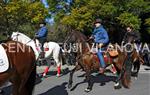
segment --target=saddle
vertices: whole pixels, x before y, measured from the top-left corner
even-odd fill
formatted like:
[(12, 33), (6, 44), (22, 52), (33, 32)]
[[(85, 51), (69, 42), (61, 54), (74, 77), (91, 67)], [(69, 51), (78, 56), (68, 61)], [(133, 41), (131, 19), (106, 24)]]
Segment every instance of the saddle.
[[(42, 51), (40, 45), (39, 41), (37, 41), (39, 40), (35, 41), (35, 43), (37, 51), (40, 51), (38, 52)], [(44, 48), (44, 52), (49, 50), (48, 42), (45, 42), (43, 48)]]
[[(112, 63), (112, 58), (110, 56), (109, 52), (104, 52), (103, 55), (104, 60), (106, 64), (108, 64)], [(93, 59), (97, 61), (97, 62), (101, 62), (100, 61), (97, 55), (97, 52), (93, 51), (95, 52), (92, 52), (93, 55)]]
[(49, 50), (48, 42), (45, 42), (43, 47), (44, 49), (44, 51), (41, 50), (41, 47), (39, 41), (35, 41), (36, 50), (39, 52), (39, 58), (43, 59), (44, 57), (45, 59), (45, 52)]
[(116, 50), (112, 50), (108, 51), (108, 52), (111, 57), (114, 57), (118, 56), (118, 51)]
[(115, 57), (118, 56), (119, 52), (118, 54), (117, 48), (116, 50), (113, 45), (109, 44), (108, 47), (110, 47), (107, 51), (111, 57)]
[[(109, 50), (107, 51), (109, 55), (109, 56), (114, 57), (118, 56), (118, 54), (119, 54), (117, 50)], [(90, 53), (91, 51), (93, 54), (97, 54), (97, 50), (98, 49), (95, 48), (91, 49)], [(106, 51), (105, 54), (107, 54)], [(103, 55), (104, 55), (104, 54), (103, 53)]]

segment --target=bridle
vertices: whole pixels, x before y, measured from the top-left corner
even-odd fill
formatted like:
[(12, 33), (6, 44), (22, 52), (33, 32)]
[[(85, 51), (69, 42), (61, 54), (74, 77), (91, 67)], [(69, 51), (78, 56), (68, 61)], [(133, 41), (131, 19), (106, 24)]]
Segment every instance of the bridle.
[[(15, 39), (12, 38), (13, 40), (18, 41), (18, 36), (21, 34), (17, 33), (17, 34), (13, 36), (17, 38)], [(34, 39), (29, 40), (29, 41), (25, 43), (25, 45), (32, 41)]]

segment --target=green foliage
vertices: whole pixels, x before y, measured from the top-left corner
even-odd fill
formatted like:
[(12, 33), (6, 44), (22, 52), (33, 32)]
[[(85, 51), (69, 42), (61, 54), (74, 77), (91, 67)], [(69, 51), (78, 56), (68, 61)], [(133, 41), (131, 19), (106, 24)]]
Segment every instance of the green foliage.
[[(95, 18), (102, 18), (104, 22), (104, 25), (108, 28), (114, 25), (119, 27), (122, 26), (122, 27), (130, 25), (134, 27), (136, 29), (140, 29), (141, 25), (144, 24), (149, 32), (150, 34), (150, 21), (149, 17), (144, 17), (144, 14), (146, 14), (150, 12), (150, 4), (149, 0), (73, 0), (73, 2), (70, 6), (65, 3), (66, 0), (47, 0), (50, 6), (47, 10), (44, 6), (40, 1), (41, 0), (36, 0), (32, 3), (31, 0), (10, 0), (10, 2), (6, 3), (5, 3), (1, 0), (0, 3), (0, 32), (4, 32), (6, 31), (10, 32), (15, 31), (20, 31), (32, 37), (34, 35), (34, 31), (36, 31), (37, 27), (32, 27), (37, 24), (46, 17), (49, 17), (54, 16), (55, 20), (55, 24), (48, 29), (53, 30), (51, 31), (55, 30), (55, 34), (53, 31), (52, 39), (57, 40), (61, 35), (62, 39), (67, 31), (76, 30), (83, 32), (87, 31), (88, 32), (92, 32), (93, 22)], [(57, 8), (58, 4), (62, 6), (62, 8)], [(52, 12), (52, 15), (49, 15), (48, 12)], [(51, 28), (54, 27), (55, 29)]]
[(146, 2), (145, 0), (130, 0), (130, 1), (126, 3), (125, 8), (127, 11), (133, 13), (135, 15), (140, 15), (142, 13), (146, 12), (150, 12), (150, 5), (149, 7), (150, 2)]
[(63, 18), (61, 23), (64, 24), (68, 25), (75, 29), (80, 30), (84, 29), (85, 25), (87, 28), (89, 24), (92, 25), (89, 23), (92, 23), (92, 18), (91, 14), (92, 16), (91, 12), (86, 8), (88, 7), (83, 7), (85, 6), (81, 7), (80, 9), (76, 8), (71, 11), (72, 12), (71, 16), (69, 15), (70, 16), (66, 16)]
[[(16, 31), (20, 30), (20, 27), (25, 25), (28, 24), (32, 27), (31, 23), (34, 24), (38, 23), (39, 21), (44, 19), (47, 15), (48, 14), (48, 10), (44, 8), (44, 5), (39, 1), (32, 2), (25, 0), (12, 0), (6, 4), (2, 2), (0, 2), (0, 21), (1, 19), (0, 26), (1, 30), (0, 31), (8, 31), (10, 34), (12, 31)], [(23, 28), (25, 29), (24, 31), (28, 30), (27, 28)], [(29, 26), (28, 28), (30, 29)]]
[(35, 31), (34, 27), (31, 27), (33, 26), (29, 23), (26, 24), (22, 25), (21, 25), (18, 27), (18, 31), (20, 31), (25, 34), (31, 37), (32, 39), (34, 37), (35, 33), (34, 29)]
[[(120, 26), (120, 25), (124, 27), (125, 26), (131, 25), (132, 26), (137, 30), (138, 29), (140, 29), (141, 24), (141, 20), (140, 16), (146, 13), (150, 12), (150, 5), (149, 7), (150, 2), (145, 0), (74, 0), (74, 3), (72, 7), (71, 8), (70, 15), (65, 15), (64, 13), (59, 13), (59, 15), (61, 14), (61, 18), (57, 17), (61, 23), (62, 24), (68, 26), (69, 26), (73, 29), (76, 29), (80, 31), (91, 31), (92, 25), (94, 23), (92, 23), (95, 18), (101, 18), (105, 21), (103, 22), (107, 21), (107, 23), (104, 23), (107, 25), (108, 22), (114, 23)], [(55, 15), (57, 16), (57, 14)]]
[(149, 33), (150, 35), (150, 18), (146, 18), (148, 19), (145, 19), (145, 25), (147, 26), (147, 30)]
[(140, 18), (137, 17), (139, 16), (135, 16), (131, 13), (125, 12), (121, 14), (120, 15), (120, 16), (116, 18), (121, 22), (119, 23), (123, 26), (131, 26), (135, 29), (139, 29), (140, 27), (141, 22)]

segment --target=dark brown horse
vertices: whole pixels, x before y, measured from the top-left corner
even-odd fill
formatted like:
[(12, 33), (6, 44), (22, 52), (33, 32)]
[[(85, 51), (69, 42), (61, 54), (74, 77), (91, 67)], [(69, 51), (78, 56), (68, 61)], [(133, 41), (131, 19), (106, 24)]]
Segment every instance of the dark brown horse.
[(34, 87), (36, 77), (36, 73), (35, 56), (33, 51), (32, 48), (21, 43), (14, 41), (7, 41), (3, 43), (2, 44), (2, 45), (6, 51), (7, 57), (8, 55), (9, 65), (10, 65), (8, 70), (4, 72), (0, 73), (0, 86), (2, 86), (5, 82), (10, 81), (12, 84), (13, 89), (12, 90), (12, 95), (32, 95), (32, 91)]
[[(77, 58), (76, 56), (77, 62), (77, 63), (74, 69), (70, 72), (70, 76), (68, 84), (68, 88), (71, 88), (72, 86), (73, 80), (73, 76), (74, 72), (79, 70), (82, 69), (86, 72), (85, 74), (87, 82), (88, 82), (88, 87), (84, 90), (87, 92), (88, 92), (92, 90), (91, 73), (94, 71), (98, 71), (100, 66), (99, 61), (97, 57), (98, 56), (90, 52), (88, 48), (87, 39), (85, 35), (80, 32), (76, 31), (72, 31), (68, 37), (66, 39), (66, 43), (72, 42), (71, 43), (75, 42), (83, 44), (82, 45), (81, 52), (78, 51), (77, 54)], [(109, 56), (106, 57), (111, 60), (111, 63), (109, 64), (114, 64), (114, 65), (116, 68), (118, 72), (118, 76), (117, 76), (115, 88), (120, 88), (122, 83), (124, 87), (129, 88), (130, 84), (130, 76), (128, 78), (128, 74), (129, 76), (130, 74), (130, 70), (132, 66), (128, 66), (125, 64), (124, 63), (126, 59), (126, 52), (120, 51), (118, 48), (118, 54), (117, 56), (113, 56), (113, 57), (109, 55)], [(128, 70), (129, 72), (127, 72)]]

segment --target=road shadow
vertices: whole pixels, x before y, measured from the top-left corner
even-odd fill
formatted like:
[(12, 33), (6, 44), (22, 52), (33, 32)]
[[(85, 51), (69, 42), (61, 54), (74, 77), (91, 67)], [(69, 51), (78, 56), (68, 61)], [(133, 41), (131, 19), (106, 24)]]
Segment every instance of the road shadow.
[(37, 74), (36, 73), (36, 78), (35, 85), (36, 85), (42, 82), (41, 77), (41, 75)]
[(52, 88), (45, 92), (41, 94), (38, 95), (68, 95), (68, 93), (66, 89), (67, 82), (65, 82), (60, 85), (58, 85)]
[[(92, 86), (96, 83), (100, 83), (100, 86), (103, 86), (107, 84), (105, 83), (111, 82), (115, 82), (115, 81), (117, 77), (115, 76), (101, 75), (99, 74), (95, 76), (91, 75), (91, 78)], [(71, 91), (75, 90), (75, 88), (81, 84), (86, 83), (87, 83), (86, 79), (83, 80), (83, 81), (76, 84), (75, 83), (75, 87), (74, 85), (70, 90)]]

